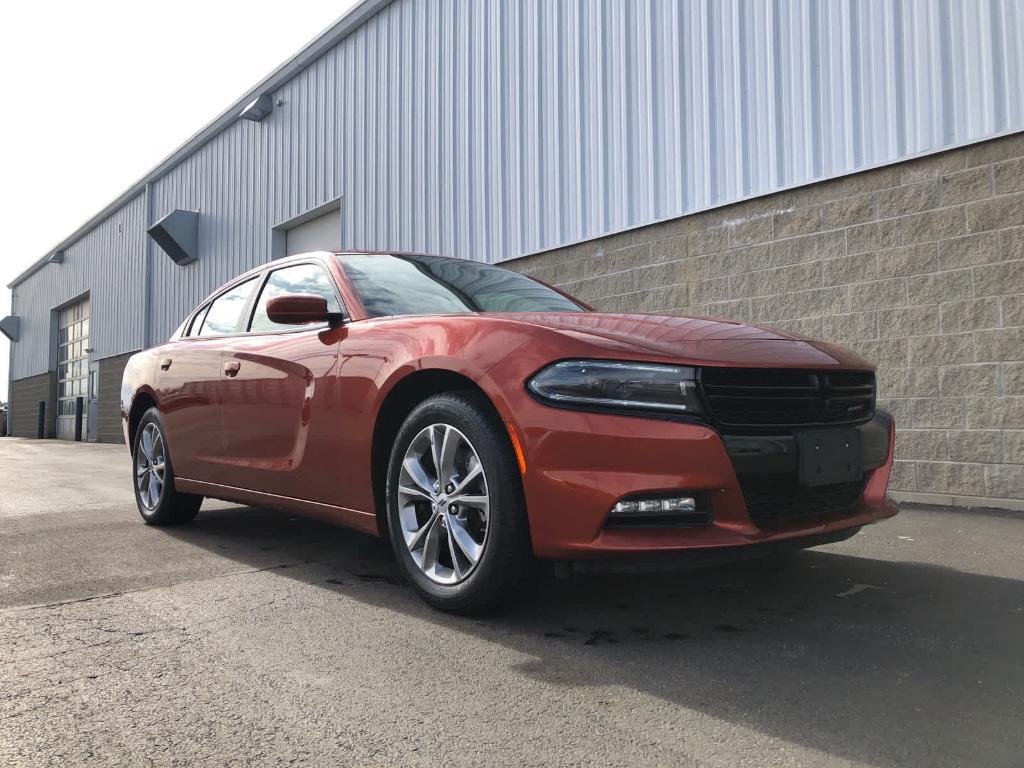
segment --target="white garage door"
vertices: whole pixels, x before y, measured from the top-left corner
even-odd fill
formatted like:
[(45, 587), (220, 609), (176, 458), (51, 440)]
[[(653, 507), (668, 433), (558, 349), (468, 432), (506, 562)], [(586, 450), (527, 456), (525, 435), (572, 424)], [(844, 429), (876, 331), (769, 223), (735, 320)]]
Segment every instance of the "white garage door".
[(85, 300), (58, 311), (58, 322), (57, 357), (58, 371), (57, 437), (61, 439), (75, 439), (76, 405), (78, 397), (83, 398), (83, 420), (82, 435), (86, 436), (88, 427), (87, 412), (84, 407), (88, 401), (89, 369), (88, 359), (89, 339), (89, 299)]
[(320, 250), (339, 250), (341, 245), (341, 225), (340, 210), (337, 209), (291, 228), (286, 231), (286, 255), (291, 255)]

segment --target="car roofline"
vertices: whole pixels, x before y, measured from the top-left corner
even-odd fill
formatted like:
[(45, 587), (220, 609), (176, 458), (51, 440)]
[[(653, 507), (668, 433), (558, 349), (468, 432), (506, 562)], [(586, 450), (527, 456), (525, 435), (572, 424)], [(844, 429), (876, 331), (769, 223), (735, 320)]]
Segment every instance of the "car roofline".
[(322, 259), (345, 255), (371, 255), (388, 256), (393, 255), (417, 257), (444, 258), (450, 258), (422, 252), (409, 252), (395, 251), (346, 249), (342, 250), (328, 250), (324, 249), (304, 252), (274, 259), (251, 268), (222, 283), (203, 297), (189, 312), (189, 316), (198, 308), (205, 304), (214, 297), (232, 286), (251, 278), (272, 266), (276, 268), (280, 265), (285, 265), (303, 261), (311, 258)]

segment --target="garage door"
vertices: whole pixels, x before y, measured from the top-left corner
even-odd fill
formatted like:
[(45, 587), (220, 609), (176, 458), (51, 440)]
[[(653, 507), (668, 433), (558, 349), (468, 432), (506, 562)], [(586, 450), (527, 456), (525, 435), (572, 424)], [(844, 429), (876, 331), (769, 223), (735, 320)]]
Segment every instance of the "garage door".
[(323, 250), (339, 250), (341, 245), (341, 223), (340, 210), (336, 209), (330, 212), (309, 220), (286, 230), (286, 252), (288, 256), (312, 251)]
[(84, 408), (88, 398), (89, 367), (88, 362), (90, 305), (87, 299), (58, 311), (57, 366), (58, 391), (57, 412), (57, 437), (63, 439), (75, 439), (76, 402), (80, 396), (83, 400), (82, 437), (88, 433), (88, 415)]

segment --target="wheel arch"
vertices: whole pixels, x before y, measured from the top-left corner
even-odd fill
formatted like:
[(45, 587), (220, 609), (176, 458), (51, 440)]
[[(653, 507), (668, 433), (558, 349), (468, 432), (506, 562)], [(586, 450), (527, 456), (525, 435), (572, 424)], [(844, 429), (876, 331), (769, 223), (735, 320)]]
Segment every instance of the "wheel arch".
[(385, 487), (391, 448), (402, 424), (415, 407), (431, 396), (449, 392), (470, 391), (479, 394), (488, 404), (496, 418), (501, 419), (500, 413), (493, 400), (477, 382), (464, 374), (448, 369), (430, 368), (415, 370), (396, 382), (383, 399), (377, 413), (371, 445), (371, 478), (375, 510), (378, 528), (382, 536), (387, 536), (388, 526)]
[(129, 410), (127, 419), (128, 425), (127, 438), (129, 451), (133, 450), (135, 436), (142, 418), (146, 411), (153, 407), (159, 407), (155, 396), (151, 391), (145, 390), (138, 391), (133, 399)]

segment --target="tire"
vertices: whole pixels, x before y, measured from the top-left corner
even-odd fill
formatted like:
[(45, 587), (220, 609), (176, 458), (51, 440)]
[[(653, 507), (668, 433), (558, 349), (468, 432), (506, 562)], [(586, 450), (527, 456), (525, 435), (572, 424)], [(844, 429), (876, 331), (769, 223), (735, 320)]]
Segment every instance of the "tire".
[[(474, 392), (455, 392), (432, 396), (416, 407), (401, 426), (392, 448), (386, 480), (386, 493), (389, 537), (398, 562), (424, 600), (438, 609), (458, 613), (472, 613), (491, 608), (517, 593), (536, 572), (519, 469), (507, 433), (486, 398)], [(449, 482), (436, 486), (435, 444), (441, 455), (440, 463)]]
[(202, 496), (178, 492), (175, 487), (173, 469), (164, 426), (160, 412), (154, 407), (145, 412), (134, 435), (132, 452), (133, 488), (138, 509), (144, 521), (149, 525), (162, 526), (177, 525), (192, 521), (198, 514), (203, 498)]

